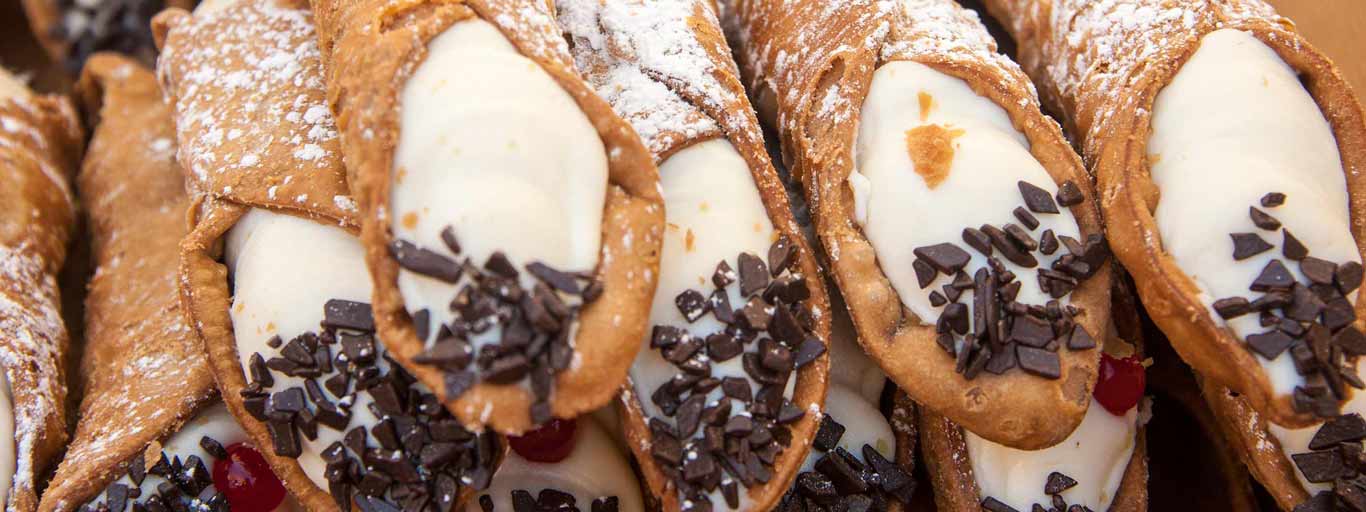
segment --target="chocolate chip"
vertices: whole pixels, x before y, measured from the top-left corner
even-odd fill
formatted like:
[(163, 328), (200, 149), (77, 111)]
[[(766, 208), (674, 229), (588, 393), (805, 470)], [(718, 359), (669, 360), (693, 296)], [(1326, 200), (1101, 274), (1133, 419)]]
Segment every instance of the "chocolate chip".
[(941, 293), (938, 291), (933, 291), (929, 294), (929, 298), (930, 304), (934, 307), (940, 307), (944, 305), (948, 302), (947, 298)]
[(994, 351), (983, 369), (988, 372), (996, 375), (1000, 375), (1017, 366), (1016, 343), (1006, 343), (1000, 350)]
[(1075, 324), (1068, 339), (1067, 345), (1070, 350), (1088, 350), (1096, 347), (1097, 343), (1087, 330), (1081, 324)]
[(1023, 207), (1016, 207), (1013, 211), (1013, 215), (1026, 227), (1031, 230), (1036, 229), (1040, 224), (1036, 217)]
[(1366, 335), (1354, 327), (1348, 326), (1337, 332), (1333, 337), (1333, 344), (1341, 349), (1349, 355), (1356, 356), (1366, 355)]
[(1296, 261), (1301, 260), (1308, 256), (1309, 252), (1307, 248), (1295, 237), (1290, 233), (1288, 229), (1283, 229), (1283, 255), (1288, 259)]
[(1048, 495), (1057, 495), (1077, 485), (1078, 482), (1074, 479), (1056, 471), (1051, 473), (1047, 476), (1044, 491)]
[(1362, 264), (1354, 261), (1349, 261), (1338, 265), (1335, 274), (1335, 283), (1340, 291), (1345, 295), (1350, 293), (1360, 287), (1363, 277), (1363, 269)]
[(405, 240), (395, 239), (389, 244), (389, 252), (395, 259), (400, 267), (412, 272), (448, 283), (454, 284), (458, 282), (462, 274), (462, 267), (453, 260), (436, 252), (423, 248)]
[(267, 430), (272, 440), (274, 452), (277, 456), (293, 458), (301, 455), (301, 444), (294, 426), (293, 422), (288, 420), (281, 421), (277, 420), (266, 421)]
[(738, 258), (740, 283), (742, 296), (747, 297), (768, 287), (770, 277), (767, 269), (763, 261), (755, 255), (748, 253), (741, 253)]
[(724, 333), (715, 333), (708, 336), (706, 340), (708, 356), (714, 361), (719, 362), (723, 362), (731, 359), (741, 354), (744, 350), (742, 345), (731, 336)]
[(798, 368), (802, 367), (818, 358), (827, 351), (826, 344), (819, 339), (814, 337), (808, 337), (797, 347), (794, 363)]
[(339, 299), (331, 299), (324, 304), (324, 318), (321, 324), (327, 328), (333, 328), (348, 329), (366, 332), (374, 332), (374, 322), (370, 305), (366, 303), (356, 302)]
[(1011, 241), (1017, 245), (1022, 251), (1035, 251), (1038, 247), (1038, 243), (1024, 229), (1017, 225), (1012, 223), (1005, 224), (1004, 230)]
[(845, 427), (828, 414), (822, 416), (821, 422), (815, 435), (812, 446), (816, 449), (825, 452), (831, 451), (837, 446), (845, 431)]
[(1271, 249), (1273, 246), (1268, 243), (1255, 233), (1230, 233), (1234, 246), (1233, 258), (1237, 261), (1243, 260)]
[(1058, 204), (1067, 207), (1073, 206), (1080, 203), (1084, 200), (1084, 195), (1080, 188), (1071, 180), (1065, 180), (1059, 187), (1056, 197)]
[(1028, 268), (1032, 268), (1038, 266), (1037, 259), (1031, 254), (1022, 250), (1006, 233), (999, 228), (985, 224), (978, 228), (991, 239), (993, 247), (1004, 257), (1009, 261), (1017, 265)]
[(759, 297), (751, 297), (749, 301), (738, 311), (737, 322), (740, 327), (753, 330), (767, 330), (772, 316), (768, 311), (769, 306)]
[(1255, 291), (1264, 292), (1272, 290), (1288, 290), (1294, 283), (1294, 277), (1282, 263), (1280, 260), (1271, 260), (1264, 267), (1249, 289)]
[(1312, 438), (1309, 444), (1310, 450), (1327, 450), (1340, 443), (1359, 441), (1366, 438), (1366, 423), (1359, 414), (1349, 413), (1327, 420), (1318, 430)]
[(724, 396), (732, 398), (744, 403), (748, 403), (752, 401), (752, 393), (750, 385), (744, 378), (736, 377), (723, 377), (721, 386)]
[(1266, 332), (1257, 334), (1253, 334), (1246, 337), (1246, 341), (1249, 347), (1255, 352), (1268, 359), (1275, 359), (1293, 343), (1294, 339), (1279, 329)]
[(1060, 378), (1060, 362), (1058, 354), (1043, 349), (1020, 345), (1017, 349), (1017, 361), (1020, 368), (1031, 374), (1051, 379)]
[(989, 512), (1020, 512), (993, 497), (986, 497), (981, 503), (981, 508)]
[(1033, 347), (1042, 347), (1052, 340), (1053, 332), (1050, 324), (1040, 319), (1029, 316), (1016, 317), (1010, 331), (1009, 340)]
[(1212, 305), (1221, 318), (1226, 319), (1232, 319), (1243, 315), (1251, 311), (1250, 305), (1247, 299), (1242, 297), (1230, 297), (1217, 300)]
[(916, 276), (919, 287), (923, 289), (933, 282), (937, 275), (936, 270), (927, 263), (921, 259), (917, 258), (912, 261), (912, 266)]
[(962, 231), (962, 238), (966, 244), (985, 256), (991, 256), (993, 252), (990, 237), (980, 230), (969, 227)]
[(724, 259), (717, 264), (711, 279), (716, 288), (725, 288), (730, 284), (736, 281), (737, 275), (730, 265)]
[(1045, 255), (1051, 255), (1055, 253), (1059, 247), (1059, 242), (1053, 230), (1051, 229), (1047, 229), (1042, 232), (1039, 243), (1039, 251)]
[(796, 248), (790, 239), (785, 235), (781, 235), (773, 243), (770, 247), (768, 254), (768, 262), (770, 274), (775, 277), (790, 267), (795, 260), (796, 252)]
[(1260, 203), (1263, 207), (1272, 208), (1281, 206), (1284, 202), (1286, 198), (1285, 194), (1278, 192), (1271, 192), (1266, 194), (1260, 199)]
[(706, 314), (709, 309), (709, 305), (707, 299), (699, 291), (692, 289), (687, 289), (679, 294), (675, 299), (675, 304), (680, 312), (688, 322), (694, 322)]
[(969, 261), (970, 255), (952, 243), (942, 243), (929, 246), (915, 248), (913, 252), (917, 258), (923, 260), (940, 272), (946, 274), (952, 274), (962, 269)]
[(1272, 231), (1279, 229), (1282, 225), (1278, 220), (1254, 206), (1249, 208), (1249, 215), (1254, 224), (1260, 229)]
[(1037, 213), (1044, 213), (1055, 214), (1059, 212), (1052, 196), (1046, 190), (1022, 180), (1017, 183), (1023, 199), (1023, 200), (1028, 209)]
[(528, 272), (553, 288), (562, 292), (573, 294), (578, 294), (582, 291), (578, 282), (573, 275), (555, 269), (540, 262), (531, 262), (526, 268)]
[(1330, 482), (1349, 471), (1339, 453), (1335, 451), (1320, 451), (1307, 453), (1293, 454), (1292, 459), (1306, 480), (1313, 483)]
[(1299, 261), (1300, 271), (1312, 282), (1318, 284), (1330, 284), (1334, 282), (1334, 277), (1337, 266), (1333, 263), (1319, 258), (1311, 257), (1306, 257)]

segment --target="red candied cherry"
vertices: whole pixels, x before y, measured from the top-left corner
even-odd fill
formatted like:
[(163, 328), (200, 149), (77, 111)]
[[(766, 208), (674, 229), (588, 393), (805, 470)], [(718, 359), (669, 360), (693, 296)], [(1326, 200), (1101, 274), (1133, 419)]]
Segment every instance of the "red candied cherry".
[(1137, 404), (1143, 394), (1145, 386), (1145, 375), (1143, 366), (1136, 355), (1118, 359), (1102, 352), (1098, 380), (1093, 393), (1094, 398), (1112, 414), (1123, 415)]
[(556, 463), (568, 457), (575, 446), (574, 437), (576, 429), (576, 420), (554, 419), (540, 427), (521, 436), (510, 437), (509, 442), (513, 450), (522, 457), (530, 461), (546, 463)]
[(257, 512), (274, 510), (285, 498), (285, 489), (264, 458), (257, 450), (245, 443), (236, 443), (225, 448), (229, 456), (214, 461), (212, 472), (213, 481), (217, 490), (225, 496), (230, 505), (232, 512)]

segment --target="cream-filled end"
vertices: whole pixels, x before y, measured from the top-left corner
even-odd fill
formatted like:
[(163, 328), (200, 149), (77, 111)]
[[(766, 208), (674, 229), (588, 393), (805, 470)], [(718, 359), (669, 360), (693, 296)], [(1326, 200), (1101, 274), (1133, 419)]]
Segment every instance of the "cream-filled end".
[[(1153, 108), (1152, 131), (1148, 146), (1151, 177), (1161, 193), (1155, 216), (1163, 248), (1195, 283), (1211, 318), (1241, 339), (1267, 331), (1255, 311), (1225, 321), (1214, 308), (1215, 301), (1236, 296), (1254, 301), (1263, 295), (1249, 288), (1272, 260), (1280, 260), (1297, 283), (1311, 283), (1299, 265), (1285, 254), (1287, 231), (1303, 244), (1310, 256), (1336, 264), (1362, 261), (1351, 231), (1346, 184), (1336, 140), (1326, 119), (1295, 73), (1273, 50), (1247, 32), (1224, 28), (1204, 36), (1197, 51), (1158, 96)], [(1288, 350), (1271, 359), (1256, 355), (1277, 394), (1289, 394), (1306, 381), (1297, 371)], [(1254, 234), (1270, 246), (1261, 252), (1236, 261), (1233, 234)], [(1273, 217), (1280, 225), (1260, 227), (1252, 220), (1252, 206)], [(1269, 193), (1285, 194), (1282, 206), (1265, 206), (1260, 200)], [(1354, 304), (1355, 290), (1346, 296)]]
[[(478, 19), (456, 23), (429, 43), (426, 57), (401, 89), (399, 138), (395, 152), (389, 210), (383, 212), (396, 240), (437, 253), (452, 261), (468, 260), (477, 268), (500, 252), (519, 273), (518, 282), (529, 292), (538, 282), (526, 268), (536, 262), (560, 271), (592, 273), (598, 265), (603, 214), (608, 180), (608, 162), (602, 139), (572, 97), (538, 64), (520, 54), (495, 26)], [(398, 287), (407, 310), (419, 322), (426, 316), (426, 342), (436, 342), (444, 327), (458, 320), (450, 305), (469, 277), (452, 282), (413, 271), (401, 255)], [(473, 354), (486, 344), (498, 343), (504, 327), (497, 326), (468, 336)], [(458, 240), (459, 254), (450, 247), (451, 239)]]
[(0, 505), (7, 506), (9, 497), (12, 489), (17, 462), (14, 411), (11, 384), (6, 373), (0, 371)]
[[(930, 294), (952, 280), (952, 276), (941, 274), (922, 288), (913, 267), (914, 249), (948, 242), (960, 246), (971, 256), (966, 269), (987, 267), (987, 257), (963, 244), (963, 229), (1018, 222), (1012, 211), (1022, 204), (1019, 182), (1024, 181), (1054, 196), (1059, 186), (1030, 152), (1029, 140), (1014, 127), (1005, 109), (974, 92), (967, 83), (916, 62), (895, 60), (876, 70), (862, 109), (855, 151), (855, 168), (848, 180), (854, 199), (856, 220), (874, 249), (883, 274), (887, 276), (903, 304), (923, 322), (932, 323), (944, 308), (932, 305)], [(1068, 208), (1061, 208), (1058, 214), (1036, 214), (1040, 226), (1029, 231), (1036, 239), (1043, 230), (1080, 240), (1078, 223)], [(1021, 287), (1017, 301), (1028, 304), (1045, 304), (1050, 298), (1032, 277), (1038, 271), (1001, 259), (1004, 265), (1018, 276)], [(1041, 269), (1069, 251), (1061, 250), (1038, 260)], [(970, 304), (972, 291), (968, 290), (958, 302)]]
[(1011, 448), (988, 441), (965, 429), (964, 436), (973, 471), (982, 499), (991, 497), (1018, 510), (1029, 510), (1033, 504), (1049, 504), (1051, 499), (1044, 491), (1048, 476), (1056, 471), (1077, 481), (1076, 485), (1060, 493), (1067, 503), (1082, 505), (1097, 511), (1108, 510), (1119, 489), (1123, 476), (1135, 449), (1139, 407), (1132, 407), (1122, 415), (1115, 415), (1093, 400), (1082, 422), (1062, 443), (1042, 450), (1026, 451)]

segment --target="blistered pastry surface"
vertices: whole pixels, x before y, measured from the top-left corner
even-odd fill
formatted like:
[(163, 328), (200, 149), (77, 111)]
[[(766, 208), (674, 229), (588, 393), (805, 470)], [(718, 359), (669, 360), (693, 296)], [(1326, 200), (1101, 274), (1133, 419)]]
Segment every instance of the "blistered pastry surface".
[(201, 347), (179, 302), (175, 272), (167, 271), (176, 267), (188, 203), (180, 169), (175, 160), (175, 134), (170, 113), (152, 72), (129, 58), (101, 55), (90, 59), (78, 88), (88, 108), (100, 118), (78, 180), (81, 199), (90, 217), (96, 266), (86, 301), (85, 351), (81, 361), (80, 385), (85, 392), (75, 433), (58, 472), (44, 494), (44, 509), (72, 510), (101, 490), (136, 453), (186, 420), (214, 391), (212, 377)]
[[(64, 403), (67, 391), (62, 361), (69, 340), (59, 312), (60, 302), (55, 275), (63, 264), (74, 218), (73, 200), (68, 182), (80, 157), (81, 128), (69, 101), (55, 97), (24, 94), (0, 97), (0, 289), (0, 360), (12, 391), (17, 462), (8, 507), (15, 510), (33, 510), (37, 504), (34, 482), (66, 441)], [(13, 77), (0, 69), (0, 74), (13, 81)]]

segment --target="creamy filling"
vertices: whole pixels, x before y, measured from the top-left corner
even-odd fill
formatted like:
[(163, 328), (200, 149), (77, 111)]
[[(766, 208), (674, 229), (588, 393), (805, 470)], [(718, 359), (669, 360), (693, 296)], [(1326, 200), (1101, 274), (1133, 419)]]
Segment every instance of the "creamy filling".
[[(508, 451), (489, 488), (480, 494), (492, 500), (495, 511), (514, 512), (511, 497), (513, 490), (525, 490), (536, 496), (544, 489), (553, 489), (573, 495), (578, 509), (587, 512), (595, 499), (616, 496), (619, 511), (645, 510), (638, 480), (620, 445), (594, 416), (579, 417), (573, 442), (574, 448), (567, 458), (555, 463), (530, 462), (512, 450)], [(472, 499), (465, 507), (466, 512), (481, 512), (480, 499)]]
[[(1247, 211), (1267, 192), (1285, 193), (1286, 203), (1268, 211), (1310, 250), (1310, 255), (1337, 263), (1362, 261), (1351, 233), (1346, 184), (1337, 146), (1330, 126), (1292, 69), (1270, 48), (1246, 32), (1224, 28), (1204, 36), (1198, 50), (1156, 98), (1149, 143), (1151, 175), (1161, 194), (1155, 215), (1164, 248), (1201, 290), (1200, 298), (1215, 321), (1228, 327), (1239, 339), (1265, 330), (1254, 313), (1224, 322), (1211, 306), (1216, 299), (1249, 295), (1249, 286), (1269, 261), (1282, 258), (1282, 234), (1257, 229)], [(1256, 354), (1277, 393), (1288, 394), (1305, 381), (1287, 354), (1270, 361)], [(1230, 233), (1258, 233), (1276, 248), (1240, 261), (1234, 261)], [(1297, 264), (1286, 265), (1298, 282), (1308, 282)]]
[[(862, 449), (864, 445), (871, 446), (889, 460), (895, 460), (896, 452), (896, 438), (885, 416), (880, 412), (876, 401), (869, 401), (855, 390), (839, 383), (828, 387), (824, 414), (834, 419), (844, 426), (845, 430), (837, 445), (862, 460)], [(811, 471), (824, 453), (813, 449), (804, 462), (801, 471)]]
[[(161, 450), (168, 457), (178, 457), (183, 461), (192, 456), (196, 456), (203, 461), (207, 469), (211, 470), (217, 458), (205, 450), (199, 441), (206, 437), (214, 440), (224, 447), (251, 441), (229, 412), (224, 404), (220, 401), (206, 408), (184, 424), (181, 428), (162, 443)], [(135, 484), (127, 472), (113, 483), (125, 485), (129, 490), (137, 488), (142, 496), (150, 496), (156, 493), (157, 486), (167, 480), (159, 475), (148, 473), (140, 485)], [(287, 498), (275, 510), (295, 510), (297, 507), (291, 498)], [(106, 493), (101, 493), (89, 502), (91, 506), (107, 499)]]
[(1060, 493), (1067, 503), (1082, 505), (1096, 511), (1108, 510), (1118, 490), (1136, 445), (1138, 407), (1131, 408), (1122, 416), (1113, 415), (1093, 400), (1082, 422), (1062, 443), (1037, 451), (1023, 451), (990, 442), (965, 430), (964, 435), (975, 478), (982, 498), (991, 497), (1018, 510), (1029, 510), (1034, 503), (1047, 504), (1052, 502), (1044, 490), (1048, 474), (1058, 472), (1077, 480), (1077, 485)]
[[(1310, 442), (1323, 424), (1302, 428), (1286, 428), (1267, 421), (1268, 429), (1277, 440), (1286, 459), (1292, 461), (1291, 465), (1296, 467), (1295, 472), (1297, 478), (1311, 496), (1321, 491), (1332, 491), (1332, 482), (1318, 483), (1312, 483), (1307, 480), (1297, 465), (1293, 463), (1292, 455), (1314, 452), (1309, 447)], [(1352, 398), (1343, 404), (1342, 414), (1350, 414), (1354, 413), (1366, 416), (1366, 400), (1361, 393), (1354, 393)], [(1358, 373), (1363, 370), (1363, 362), (1366, 358), (1359, 358), (1356, 365)]]
[[(857, 341), (858, 336), (843, 300), (832, 282), (827, 281), (827, 289), (831, 291), (832, 326), (829, 346), (831, 363), (829, 373), (830, 387), (831, 391), (838, 385), (862, 398), (876, 409), (879, 405), (887, 377), (880, 367), (864, 351)], [(828, 391), (826, 403), (828, 412), (833, 413)]]
[[(877, 69), (864, 102), (855, 151), (855, 170), (847, 180), (853, 192), (857, 221), (877, 254), (879, 265), (900, 297), (901, 302), (924, 323), (933, 323), (943, 309), (930, 303), (930, 293), (952, 280), (952, 276), (939, 275), (925, 288), (919, 286), (913, 266), (915, 248), (948, 242), (963, 246), (963, 228), (1018, 222), (1011, 211), (1022, 203), (1018, 181), (1031, 183), (1054, 195), (1058, 189), (1053, 179), (1030, 152), (1027, 138), (1013, 127), (1006, 110), (974, 92), (965, 82), (915, 62), (896, 60)], [(1007, 268), (1019, 276), (1022, 284), (1017, 300), (1026, 304), (1045, 304), (1050, 298), (1032, 277), (1038, 271), (1001, 259)], [(1066, 207), (1057, 215), (1037, 215), (1040, 225), (1033, 233), (1051, 229), (1056, 235), (1080, 239), (1076, 219)], [(987, 266), (987, 257), (971, 249), (968, 270)], [(1068, 251), (1060, 250), (1052, 256), (1040, 256), (1039, 268), (1045, 268)], [(959, 302), (971, 304), (970, 289)]]
[[(462, 249), (460, 256), (480, 265), (501, 250), (518, 270), (535, 261), (566, 272), (591, 271), (597, 266), (608, 171), (604, 145), (585, 114), (562, 88), (535, 62), (521, 55), (494, 26), (479, 19), (459, 22), (431, 41), (424, 60), (401, 90), (401, 128), (394, 161), (395, 173), (388, 216), (395, 237), (455, 259), (440, 236), (443, 230), (451, 227)], [(429, 338), (434, 341), (439, 327), (456, 319), (449, 305), (463, 283), (449, 283), (405, 269), (400, 272), (397, 284), (409, 313), (430, 312)], [(501, 329), (494, 328), (469, 338), (475, 353), (485, 344), (499, 342)], [(529, 291), (536, 282), (529, 272), (521, 272), (520, 282)]]
[[(718, 139), (697, 144), (677, 152), (659, 166), (666, 214), (666, 227), (660, 264), (660, 276), (650, 315), (650, 325), (681, 326), (691, 335), (702, 338), (725, 330), (726, 326), (712, 315), (705, 315), (690, 324), (675, 303), (675, 297), (687, 290), (711, 290), (712, 276), (720, 260), (735, 265), (737, 255), (744, 252), (764, 257), (777, 234), (770, 220), (746, 162), (728, 141)], [(679, 373), (678, 368), (662, 356), (660, 350), (651, 349), (639, 351), (630, 373), (645, 414), (652, 418), (667, 418), (650, 397), (653, 392)], [(711, 376), (718, 379), (729, 377), (749, 379), (742, 365), (742, 356), (723, 361), (711, 361)], [(745, 304), (738, 281), (725, 287), (731, 306), (737, 309)], [(718, 489), (711, 493), (712, 506), (721, 510), (729, 506)], [(707, 406), (714, 405), (724, 394), (719, 387), (707, 394)], [(738, 510), (748, 510), (750, 503), (747, 493), (741, 491)], [(733, 414), (748, 414), (748, 408), (735, 401)], [(796, 378), (789, 381), (783, 397), (790, 399)], [(751, 393), (758, 393), (761, 386), (751, 381)]]
[(17, 460), (15, 448), (16, 439), (15, 432), (14, 410), (10, 383), (8, 377), (4, 372), (0, 372), (0, 416), (0, 505), (7, 505), (10, 491), (13, 483)]

